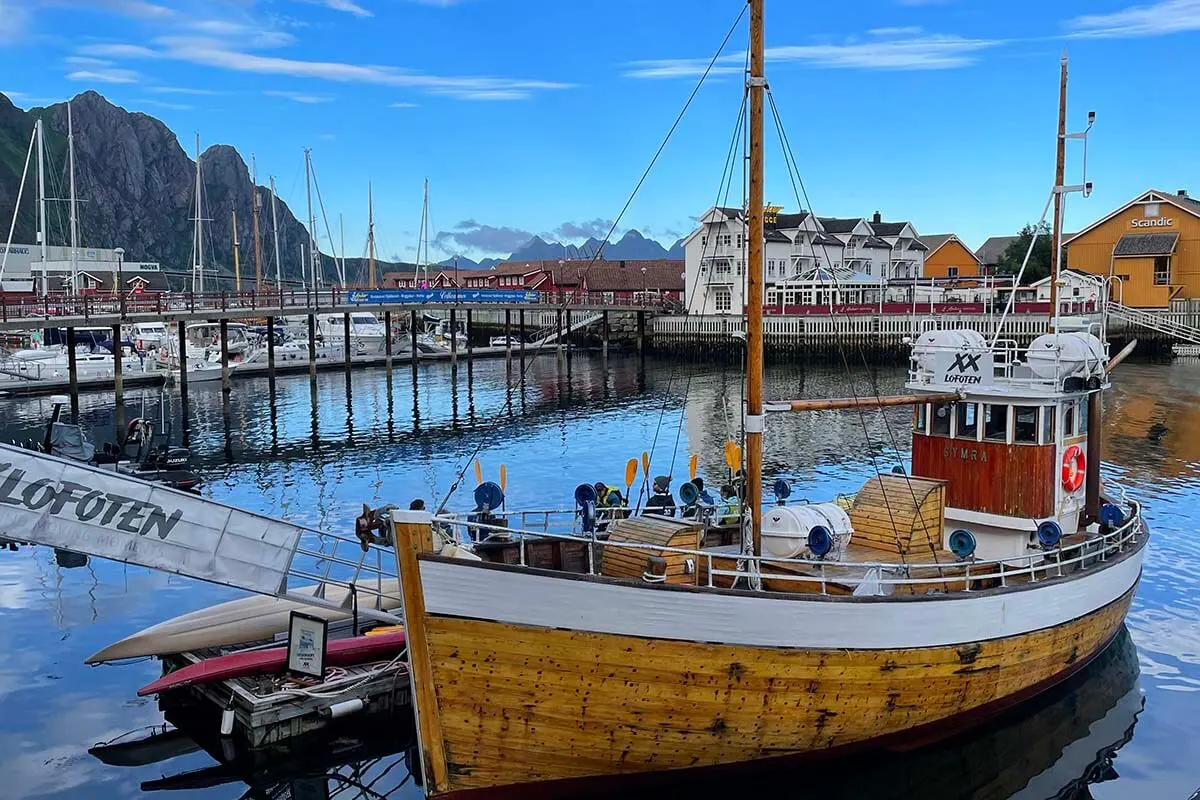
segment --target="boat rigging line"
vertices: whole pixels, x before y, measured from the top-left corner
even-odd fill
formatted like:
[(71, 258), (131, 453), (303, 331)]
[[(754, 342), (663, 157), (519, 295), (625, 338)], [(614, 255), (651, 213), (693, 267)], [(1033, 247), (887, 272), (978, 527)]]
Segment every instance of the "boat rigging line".
[[(601, 244), (580, 275), (581, 284), (592, 267), (602, 256), (604, 249), (625, 214), (633, 202), (645, 181), (677, 129), (747, 12), (748, 6), (744, 5), (725, 35), (719, 47), (708, 63), (663, 140), (659, 145), (603, 240)], [(485, 435), (481, 435), (474, 449), (458, 470), (455, 478), (446, 495), (438, 505), (437, 515), (443, 513), (488, 439)], [(523, 385), (526, 373), (545, 345), (546, 339), (538, 342), (533, 354), (523, 365), (519, 375), (519, 385)], [(511, 380), (506, 390), (506, 401), (511, 404), (513, 384)], [(499, 423), (499, 416), (490, 420), (489, 429)], [(567, 306), (565, 297), (561, 309)]]

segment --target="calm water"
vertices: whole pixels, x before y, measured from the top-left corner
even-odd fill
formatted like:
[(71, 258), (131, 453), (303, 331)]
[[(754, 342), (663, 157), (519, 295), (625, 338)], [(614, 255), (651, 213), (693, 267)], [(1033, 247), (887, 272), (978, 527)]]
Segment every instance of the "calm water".
[[(719, 368), (685, 368), (649, 361), (643, 375), (634, 360), (599, 361), (578, 355), (566, 368), (552, 358), (534, 360), (522, 379), (507, 380), (503, 362), (485, 361), (453, 373), (447, 364), (421, 366), (416, 382), (405, 367), (388, 380), (383, 372), (323, 373), (313, 389), (304, 375), (279, 380), (273, 396), (266, 379), (237, 382), (226, 415), (218, 386), (193, 385), (188, 433), (195, 464), (209, 479), (205, 492), (225, 502), (324, 529), (348, 532), (363, 503), (438, 501), (476, 453), (489, 480), (506, 464), (509, 501), (517, 506), (569, 505), (572, 488), (581, 481), (619, 483), (627, 460), (652, 447), (652, 472), (685, 475), (689, 454), (699, 453), (702, 474), (717, 476), (723, 467), (722, 443), (741, 406), (738, 376)], [(682, 786), (678, 775), (650, 791), (724, 796), (747, 790), (820, 791), (824, 797), (1187, 798), (1200, 786), (1200, 547), (1193, 519), (1200, 504), (1200, 361), (1180, 361), (1170, 365), (1124, 364), (1108, 398), (1105, 429), (1108, 475), (1147, 502), (1155, 537), (1125, 636), (1076, 680), (980, 731), (943, 745), (897, 756), (867, 757), (816, 767), (782, 768), (734, 780)], [(163, 721), (155, 701), (136, 698), (136, 689), (160, 674), (157, 661), (88, 668), (82, 659), (102, 646), (150, 624), (239, 595), (225, 589), (94, 559), (85, 568), (63, 569), (45, 547), (0, 554), (0, 798), (131, 798), (162, 789), (182, 798), (297, 797), (418, 797), (403, 756), (411, 734), (402, 720), (386, 731), (349, 730), (296, 751), (257, 756), (223, 752), (217, 742), (177, 745), (165, 760), (142, 767), (109, 767), (87, 753), (90, 746)], [(856, 490), (866, 478), (906, 457), (908, 411), (772, 416), (767, 437), (767, 474), (797, 479), (795, 495), (819, 498)], [(769, 396), (835, 396), (897, 390), (903, 378), (897, 370), (772, 369)], [(45, 399), (0, 400), (0, 438), (37, 439), (50, 407)], [(80, 416), (97, 443), (112, 439), (112, 397), (84, 396)], [(470, 469), (452, 508), (469, 506)], [(146, 416), (157, 418), (158, 392), (146, 392)], [(179, 420), (178, 395), (166, 395), (171, 415)], [(140, 413), (139, 394), (129, 395), (130, 417)]]

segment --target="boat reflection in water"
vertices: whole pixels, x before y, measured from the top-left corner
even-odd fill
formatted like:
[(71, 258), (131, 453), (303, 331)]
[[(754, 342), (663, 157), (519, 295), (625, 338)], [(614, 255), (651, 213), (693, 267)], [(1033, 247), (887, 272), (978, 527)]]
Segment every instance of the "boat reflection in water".
[[(1092, 797), (1090, 786), (1119, 778), (1115, 763), (1120, 748), (1131, 740), (1144, 700), (1139, 686), (1137, 654), (1125, 629), (1093, 663), (1059, 687), (975, 730), (938, 744), (902, 752), (871, 753), (821, 762), (769, 761), (727, 771), (656, 773), (638, 776), (622, 795), (622, 800), (680, 795), (725, 798), (751, 787), (760, 797), (778, 789), (793, 793), (798, 785), (823, 798), (869, 798), (873, 800), (987, 798), (1082, 800)], [(144, 781), (143, 792), (199, 790), (244, 783), (243, 797), (384, 798), (414, 795), (419, 776), (412, 776), (414, 736), (411, 719), (402, 716), (386, 725), (347, 724), (326, 733), (259, 750), (248, 750), (218, 736), (216, 715), (175, 710), (166, 715), (178, 728), (134, 742), (124, 741), (92, 749), (92, 755), (113, 767), (141, 767), (204, 749), (214, 764)], [(521, 796), (553, 797), (537, 786), (523, 788)], [(574, 786), (570, 797), (601, 797)]]

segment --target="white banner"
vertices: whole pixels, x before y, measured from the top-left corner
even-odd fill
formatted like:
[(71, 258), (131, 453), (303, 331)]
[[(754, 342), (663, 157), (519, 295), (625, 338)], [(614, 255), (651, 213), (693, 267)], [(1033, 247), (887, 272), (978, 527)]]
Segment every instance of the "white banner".
[(49, 546), (169, 572), (270, 595), (280, 593), (302, 533), (302, 528), (118, 473), (0, 443), (0, 537)]

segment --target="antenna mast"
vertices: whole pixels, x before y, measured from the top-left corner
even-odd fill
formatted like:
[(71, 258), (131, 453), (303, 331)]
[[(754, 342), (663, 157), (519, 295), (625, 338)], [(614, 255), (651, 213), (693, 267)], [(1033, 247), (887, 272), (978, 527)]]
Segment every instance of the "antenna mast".
[(1063, 193), (1065, 178), (1066, 116), (1067, 106), (1068, 58), (1064, 50), (1060, 65), (1060, 85), (1054, 197), (1053, 226), (1051, 237), (1051, 262), (1049, 296), (1050, 304), (1049, 314), (1052, 320), (1056, 318), (1058, 305), (1057, 284), (1059, 279), (1061, 250)]
[(371, 184), (369, 181), (368, 191), (368, 288), (372, 290), (376, 289), (375, 242), (373, 224), (373, 197)]
[(282, 292), (282, 277), (278, 226), (277, 221), (276, 198), (276, 187), (274, 175), (270, 179), (272, 224), (276, 272), (277, 290)]
[(69, 211), (71, 242), (71, 290), (74, 295), (79, 293), (78, 279), (79, 275), (78, 262), (78, 229), (75, 170), (74, 142), (71, 103), (67, 102), (68, 132), (69, 175), (70, 189)]
[(196, 155), (196, 187), (195, 246), (196, 262), (193, 272), (193, 292), (203, 294), (204, 290), (203, 253), (202, 220), (201, 159), (199, 134), (197, 132), (195, 149)]
[(38, 205), (39, 213), (39, 223), (38, 238), (41, 252), (42, 266), (41, 294), (45, 296), (48, 290), (47, 269), (48, 254), (47, 249), (47, 223), (46, 192), (44, 158), (44, 120), (40, 117), (36, 123), (37, 151)]

